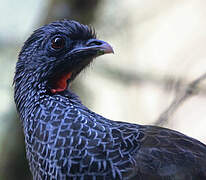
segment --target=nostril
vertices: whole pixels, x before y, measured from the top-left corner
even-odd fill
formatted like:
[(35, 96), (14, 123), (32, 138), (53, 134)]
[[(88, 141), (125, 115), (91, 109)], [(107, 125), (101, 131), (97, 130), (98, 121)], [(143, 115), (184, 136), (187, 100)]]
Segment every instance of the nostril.
[(103, 44), (103, 42), (99, 40), (90, 40), (92, 41), (88, 41), (87, 46), (98, 46)]

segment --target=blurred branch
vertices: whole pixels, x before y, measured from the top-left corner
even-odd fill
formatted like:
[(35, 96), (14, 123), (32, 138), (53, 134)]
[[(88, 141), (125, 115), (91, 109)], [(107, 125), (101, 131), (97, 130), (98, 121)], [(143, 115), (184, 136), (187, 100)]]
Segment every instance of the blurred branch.
[[(94, 71), (101, 74), (105, 77), (107, 76), (107, 77), (125, 85), (134, 84), (149, 83), (147, 82), (154, 84), (159, 86), (157, 87), (161, 87), (165, 89), (166, 90), (171, 91), (171, 90), (173, 86), (177, 93), (178, 92), (184, 87), (187, 87), (190, 82), (189, 83), (186, 79), (179, 77), (178, 78), (171, 75), (165, 75), (162, 77), (161, 75), (150, 72), (138, 72), (126, 71), (122, 69), (116, 67), (114, 68), (110, 66), (106, 65), (97, 65), (97, 68), (94, 68)], [(198, 93), (202, 95), (206, 95), (206, 86), (199, 86), (198, 89)], [(199, 80), (199, 79), (200, 78), (196, 79)]]
[(166, 123), (180, 106), (180, 105), (184, 103), (187, 99), (195, 94), (197, 94), (200, 89), (199, 90), (198, 86), (201, 82), (202, 81), (206, 79), (206, 73), (204, 74), (195, 80), (190, 83), (187, 87), (182, 90), (175, 98), (169, 106), (160, 116), (154, 124), (157, 125), (162, 125)]

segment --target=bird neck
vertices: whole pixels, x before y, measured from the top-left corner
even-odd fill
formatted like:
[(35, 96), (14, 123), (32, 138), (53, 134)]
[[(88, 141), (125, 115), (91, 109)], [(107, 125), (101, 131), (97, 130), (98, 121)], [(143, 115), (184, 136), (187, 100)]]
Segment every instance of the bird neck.
[[(61, 122), (65, 121), (66, 124), (72, 124), (76, 127), (75, 125), (84, 124), (87, 122), (91, 129), (96, 128), (95, 124), (93, 123), (100, 124), (98, 127), (102, 127), (104, 131), (111, 126), (111, 121), (102, 117), (95, 113), (91, 111), (86, 107), (82, 104), (78, 97), (74, 93), (69, 90), (65, 90), (65, 91), (54, 94), (51, 93), (47, 86), (47, 82), (42, 82), (38, 81), (32, 76), (25, 76), (15, 82), (15, 96), (14, 94), (16, 105), (17, 105), (17, 109), (20, 115), (25, 133), (29, 135), (26, 139), (29, 141), (28, 137), (35, 131), (36, 127), (42, 123), (45, 124), (50, 124), (45, 121), (44, 118), (46, 115), (49, 120), (47, 119), (50, 123), (53, 122), (53, 118), (57, 118), (58, 116), (58, 121)], [(60, 119), (67, 114), (71, 114), (72, 117), (69, 122), (66, 122), (66, 119)], [(83, 121), (76, 120), (78, 116)], [(61, 114), (57, 113), (63, 113)]]
[(20, 115), (21, 119), (25, 119), (31, 112), (34, 107), (39, 105), (41, 99), (47, 96), (48, 96), (47, 93), (48, 92), (45, 81), (40, 81), (40, 78), (37, 77), (39, 76), (27, 75), (22, 74), (18, 76), (16, 75), (14, 83), (15, 83), (15, 87), (14, 98), (17, 108), (18, 111)]

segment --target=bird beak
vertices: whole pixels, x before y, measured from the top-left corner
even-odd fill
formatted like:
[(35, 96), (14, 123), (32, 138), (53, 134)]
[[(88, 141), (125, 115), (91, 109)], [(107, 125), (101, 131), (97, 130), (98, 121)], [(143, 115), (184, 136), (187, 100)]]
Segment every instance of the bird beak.
[(112, 46), (108, 43), (104, 41), (95, 39), (91, 39), (89, 40), (88, 40), (84, 46), (76, 48), (69, 52), (71, 53), (69, 54), (73, 53), (77, 53), (84, 52), (89, 50), (93, 50), (95, 51), (97, 56), (99, 56), (105, 54), (114, 53)]
[(114, 53), (112, 46), (108, 43), (104, 41), (96, 39), (92, 39), (88, 41), (86, 45), (87, 48), (88, 46), (88, 49), (92, 49), (97, 50), (98, 55), (113, 53)]

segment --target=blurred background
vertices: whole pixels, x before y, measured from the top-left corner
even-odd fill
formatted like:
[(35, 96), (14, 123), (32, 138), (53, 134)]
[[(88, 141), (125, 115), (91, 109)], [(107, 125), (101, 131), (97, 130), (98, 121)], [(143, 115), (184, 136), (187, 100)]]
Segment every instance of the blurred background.
[[(28, 1), (20, 0), (16, 1), (12, 0), (0, 0), (0, 16), (1, 20), (0, 25), (0, 180), (14, 180), (16, 179), (27, 180), (31, 179), (25, 155), (23, 135), (20, 122), (17, 115), (13, 99), (13, 92), (12, 81), (15, 69), (15, 64), (18, 58), (18, 54), (25, 40), (35, 29), (44, 24), (59, 19), (74, 19), (86, 24), (94, 26), (99, 38), (108, 42), (114, 47), (115, 55), (106, 55), (96, 59), (91, 67), (87, 69), (86, 73), (82, 73), (75, 82), (72, 87), (82, 100), (84, 104), (96, 112), (108, 118), (115, 120), (143, 124), (158, 124), (158, 120), (160, 116), (168, 107), (177, 96), (183, 92), (185, 87), (206, 72), (206, 12), (205, 10), (206, 4), (205, 0), (93, 0), (60, 0), (56, 1), (52, 0), (26, 0)], [(197, 93), (183, 102), (175, 111), (171, 113), (169, 119), (165, 119), (160, 125), (171, 128), (182, 132), (206, 143), (206, 82), (202, 80), (195, 92)]]

